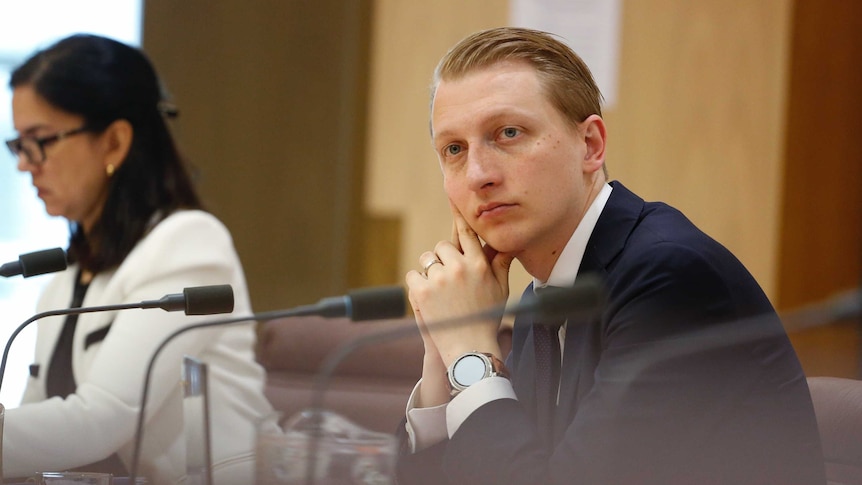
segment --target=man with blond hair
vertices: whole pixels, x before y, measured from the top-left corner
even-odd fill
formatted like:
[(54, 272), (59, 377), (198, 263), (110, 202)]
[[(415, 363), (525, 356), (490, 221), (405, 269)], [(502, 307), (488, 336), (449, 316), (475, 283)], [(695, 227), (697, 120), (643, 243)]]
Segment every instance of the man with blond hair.
[[(601, 115), (601, 95), (586, 65), (570, 48), (550, 34), (521, 28), (499, 28), (476, 33), (461, 41), (442, 59), (435, 72), (431, 117), (432, 135), (454, 221), (455, 234), (418, 257), (421, 270), (407, 273), (409, 296), (425, 346), (423, 376), (410, 398), (398, 467), (401, 484), (800, 484), (824, 484), (819, 439), (805, 376), (774, 309), (753, 277), (728, 250), (699, 230), (678, 211), (662, 203), (645, 202), (617, 181), (609, 182), (605, 162), (607, 131)], [(485, 319), (469, 325), (434, 325), (504, 304), (508, 296), (508, 270), (515, 257), (534, 279), (524, 296), (547, 286), (567, 287), (584, 278), (596, 276), (602, 281), (608, 302), (594, 319), (574, 319), (554, 324), (515, 319), (512, 353), (503, 356), (497, 340), (499, 319)]]

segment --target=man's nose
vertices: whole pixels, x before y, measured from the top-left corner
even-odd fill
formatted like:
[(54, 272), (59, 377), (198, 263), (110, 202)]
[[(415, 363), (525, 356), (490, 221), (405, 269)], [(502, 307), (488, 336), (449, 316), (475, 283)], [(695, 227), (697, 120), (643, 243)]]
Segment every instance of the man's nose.
[(493, 149), (480, 145), (473, 145), (468, 153), (467, 164), (467, 179), (471, 190), (477, 191), (489, 187), (499, 185), (502, 180), (498, 154), (495, 154)]

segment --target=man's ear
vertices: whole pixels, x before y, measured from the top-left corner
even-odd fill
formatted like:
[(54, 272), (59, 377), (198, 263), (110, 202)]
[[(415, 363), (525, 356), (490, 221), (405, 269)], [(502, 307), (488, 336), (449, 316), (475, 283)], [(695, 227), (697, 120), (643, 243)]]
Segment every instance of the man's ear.
[(584, 158), (585, 163), (584, 168), (585, 172), (592, 173), (602, 168), (604, 163), (607, 134), (605, 125), (603, 120), (599, 115), (593, 114), (581, 123), (580, 128), (586, 147)]
[[(132, 125), (126, 119), (118, 119), (108, 126), (102, 135), (104, 155), (103, 160), (104, 167), (112, 172), (120, 167), (128, 155), (132, 142), (134, 134)], [(109, 165), (113, 168), (108, 169)]]

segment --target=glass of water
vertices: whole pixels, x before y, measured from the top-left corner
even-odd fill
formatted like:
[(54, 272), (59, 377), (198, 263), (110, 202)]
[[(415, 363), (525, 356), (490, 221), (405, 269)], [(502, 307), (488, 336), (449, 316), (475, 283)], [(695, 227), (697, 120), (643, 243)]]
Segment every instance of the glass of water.
[(309, 484), (344, 485), (393, 485), (396, 451), (396, 438), (392, 435), (367, 430), (331, 411), (310, 409), (286, 419), (278, 413), (260, 422), (258, 428), (256, 458), (256, 484), (261, 485), (305, 485)]

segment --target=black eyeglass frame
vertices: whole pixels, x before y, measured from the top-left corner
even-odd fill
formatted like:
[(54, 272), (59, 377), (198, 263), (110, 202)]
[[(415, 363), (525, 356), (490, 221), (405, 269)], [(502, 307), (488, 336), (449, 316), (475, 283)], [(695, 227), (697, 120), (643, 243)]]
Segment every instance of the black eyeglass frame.
[[(50, 135), (41, 137), (24, 136), (5, 141), (6, 146), (14, 156), (20, 157), (22, 153), (26, 156), (28, 163), (35, 165), (41, 165), (45, 163), (47, 159), (45, 152), (45, 147), (64, 139), (77, 134), (83, 133), (90, 130), (89, 126), (84, 125), (77, 128), (63, 131)], [(35, 143), (39, 150), (40, 159), (36, 160), (29, 150), (25, 149), (24, 144), (24, 140), (29, 140)]]

